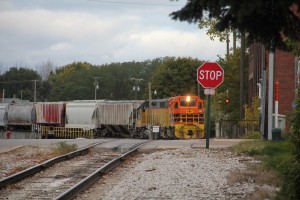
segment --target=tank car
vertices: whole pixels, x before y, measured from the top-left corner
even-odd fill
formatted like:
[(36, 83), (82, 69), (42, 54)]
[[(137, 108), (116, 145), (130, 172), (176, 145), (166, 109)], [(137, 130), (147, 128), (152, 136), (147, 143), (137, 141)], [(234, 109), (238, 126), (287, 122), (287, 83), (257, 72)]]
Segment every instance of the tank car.
[(10, 105), (9, 104), (7, 113), (8, 119), (7, 126), (12, 130), (14, 130), (31, 131), (35, 129), (36, 120), (35, 105), (34, 103), (15, 103)]
[(0, 130), (3, 130), (1, 131), (5, 130), (6, 126), (7, 127), (8, 120), (7, 111), (8, 113), (8, 108), (9, 104), (5, 103), (0, 103)]

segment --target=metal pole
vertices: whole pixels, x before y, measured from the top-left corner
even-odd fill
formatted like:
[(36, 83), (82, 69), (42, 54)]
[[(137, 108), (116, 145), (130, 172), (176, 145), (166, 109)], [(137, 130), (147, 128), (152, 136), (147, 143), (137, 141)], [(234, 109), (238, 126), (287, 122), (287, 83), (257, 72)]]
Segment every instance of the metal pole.
[(273, 93), (274, 75), (274, 46), (273, 41), (271, 41), (271, 45), (269, 55), (269, 71), (268, 94), (268, 140), (272, 140), (272, 135), (273, 117)]
[(39, 80), (32, 80), (34, 83), (34, 102), (36, 102), (36, 82)]
[(209, 149), (209, 145), (210, 131), (210, 96), (212, 95), (208, 94), (207, 97), (207, 105), (208, 103), (206, 114), (206, 125), (205, 129), (206, 131), (205, 130), (206, 136), (206, 148)]
[(149, 82), (149, 113), (150, 127), (150, 139), (153, 140), (152, 125), (152, 97), (151, 86), (151, 82)]
[(201, 84), (197, 83), (198, 95), (199, 98), (201, 98), (200, 93), (200, 85)]
[(245, 73), (245, 39), (246, 41), (244, 32), (241, 32), (241, 47), (240, 64), (240, 120), (243, 120), (244, 118), (244, 106), (245, 100), (244, 102), (245, 94)]
[(4, 103), (5, 93), (5, 89), (3, 89), (2, 99), (2, 103)]
[(94, 94), (95, 97), (95, 101), (96, 99), (97, 94), (96, 90), (97, 92), (96, 86), (95, 84), (95, 92), (94, 90), (95, 96)]
[(265, 113), (266, 109), (266, 71), (267, 70), (263, 69), (262, 74), (262, 90), (261, 107), (261, 112), (262, 116), (261, 121), (261, 133), (263, 133), (264, 138), (265, 136), (265, 125), (266, 111)]

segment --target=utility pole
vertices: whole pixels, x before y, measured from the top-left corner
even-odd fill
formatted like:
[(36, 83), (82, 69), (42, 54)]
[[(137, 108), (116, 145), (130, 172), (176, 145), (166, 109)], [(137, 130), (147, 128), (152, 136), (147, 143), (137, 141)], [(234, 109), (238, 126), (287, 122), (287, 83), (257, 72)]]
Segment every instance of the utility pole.
[(152, 124), (153, 126), (152, 122), (153, 124), (152, 119), (152, 95), (151, 82), (147, 83), (150, 85), (148, 85), (149, 91), (149, 112), (150, 128), (150, 139), (153, 140), (153, 129)]
[(98, 81), (96, 80), (100, 77), (92, 77), (94, 78), (94, 82), (95, 90), (94, 89), (95, 97), (95, 101), (97, 98), (97, 91), (99, 87)]
[(240, 120), (243, 120), (244, 118), (244, 100), (245, 92), (244, 94), (245, 88), (245, 33), (243, 32), (241, 32), (241, 47), (240, 64)]
[(34, 83), (34, 102), (36, 102), (36, 82), (39, 80), (32, 80)]

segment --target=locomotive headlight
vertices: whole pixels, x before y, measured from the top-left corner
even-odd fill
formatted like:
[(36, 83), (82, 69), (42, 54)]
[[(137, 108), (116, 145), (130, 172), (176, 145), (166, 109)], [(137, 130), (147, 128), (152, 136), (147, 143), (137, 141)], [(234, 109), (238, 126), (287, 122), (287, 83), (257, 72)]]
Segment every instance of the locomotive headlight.
[(190, 96), (187, 96), (186, 101), (189, 102), (190, 102)]

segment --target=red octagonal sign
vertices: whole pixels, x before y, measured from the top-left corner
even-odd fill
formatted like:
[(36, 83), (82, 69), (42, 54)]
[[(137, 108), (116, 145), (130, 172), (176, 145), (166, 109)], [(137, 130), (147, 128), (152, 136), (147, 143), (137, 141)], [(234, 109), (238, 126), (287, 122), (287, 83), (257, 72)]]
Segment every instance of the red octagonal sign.
[(215, 88), (219, 86), (223, 81), (224, 79), (224, 71), (223, 69), (218, 63), (214, 62), (204, 62), (197, 70), (197, 80), (203, 87), (204, 88)]

